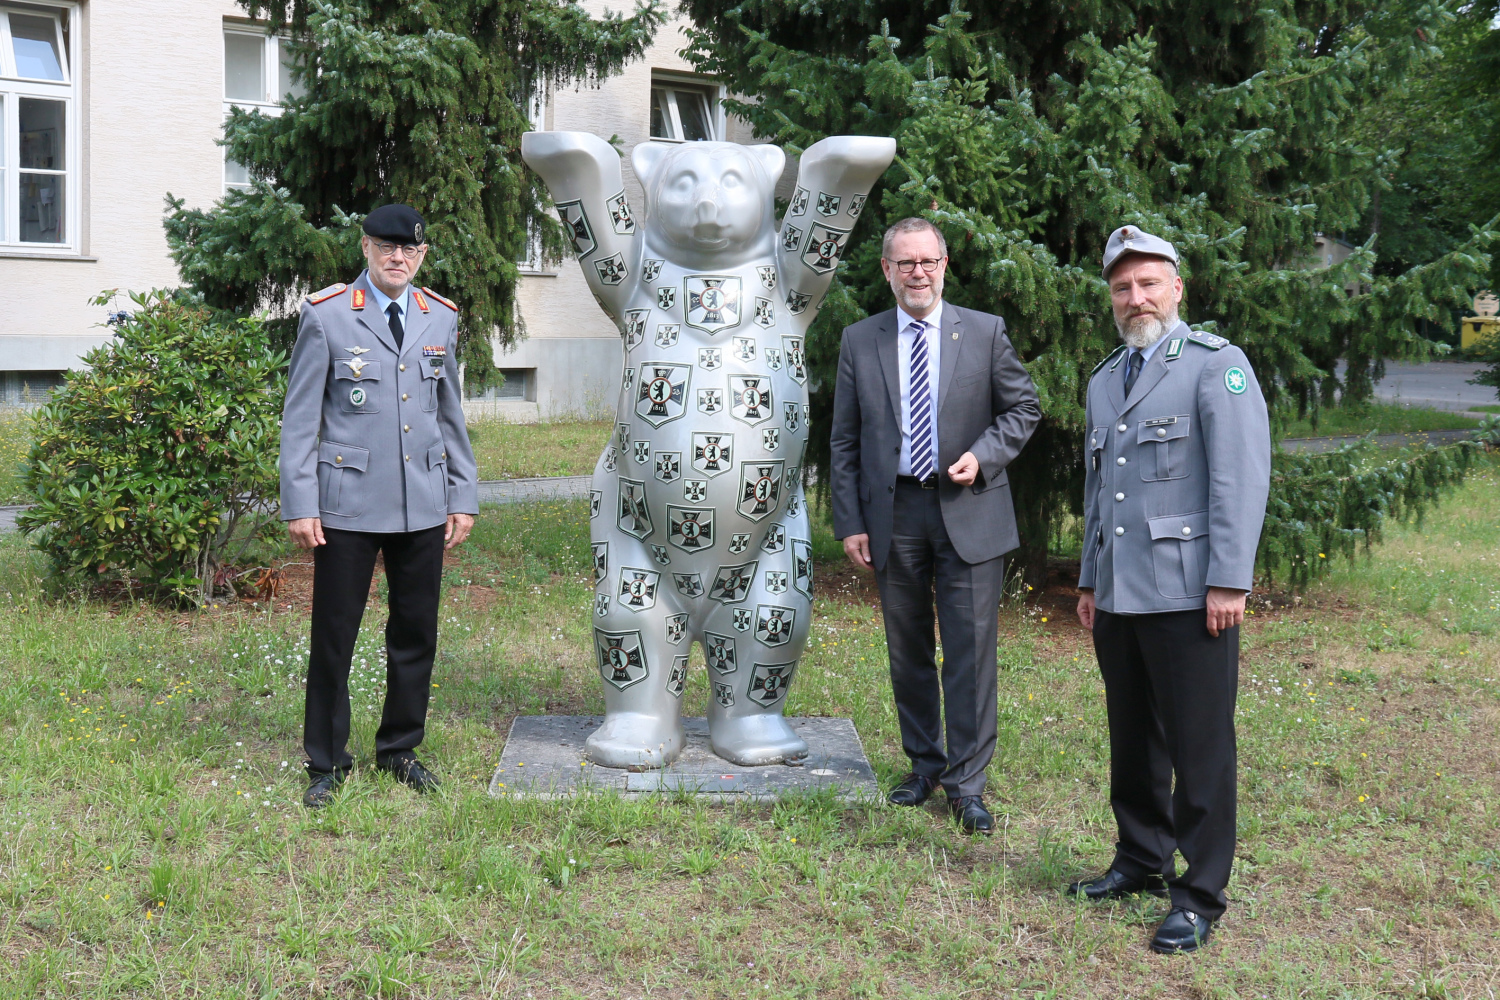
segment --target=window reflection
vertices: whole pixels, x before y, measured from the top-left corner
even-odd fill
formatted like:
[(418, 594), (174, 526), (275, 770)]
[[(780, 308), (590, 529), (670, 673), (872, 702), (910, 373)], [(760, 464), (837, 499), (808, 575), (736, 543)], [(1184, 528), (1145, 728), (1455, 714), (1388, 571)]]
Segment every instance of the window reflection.
[(17, 72), (20, 77), (61, 82), (65, 80), (61, 58), (58, 50), (56, 23), (53, 18), (14, 13), (10, 13), (9, 18), (12, 40), (12, 46)]

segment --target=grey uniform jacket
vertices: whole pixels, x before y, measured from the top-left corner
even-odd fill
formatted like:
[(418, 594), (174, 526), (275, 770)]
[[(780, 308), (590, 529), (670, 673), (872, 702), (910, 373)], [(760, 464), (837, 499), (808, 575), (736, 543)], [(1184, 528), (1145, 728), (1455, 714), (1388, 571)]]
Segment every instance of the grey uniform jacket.
[(1243, 352), (1219, 336), (1194, 331), (1180, 321), (1145, 364), (1127, 403), (1124, 388), (1126, 349), (1121, 347), (1094, 371), (1088, 389), (1084, 543), (1079, 587), (1094, 589), (1097, 608), (1117, 614), (1143, 614), (1203, 608), (1208, 586), (1251, 590), (1255, 557), (1268, 499), (1271, 450), (1267, 410), (1258, 382)]
[(328, 528), (382, 533), (415, 531), (443, 524), (449, 513), (477, 514), (476, 466), (463, 417), (456, 362), (457, 307), (429, 290), (411, 289), (400, 352), (378, 306), (366, 272), (348, 286), (336, 285), (308, 297), (303, 304), (282, 421), (280, 460), (281, 519), (319, 517)]
[[(956, 552), (969, 564), (996, 558), (1017, 547), (1019, 542), (1006, 469), (1028, 440), (1041, 416), (1034, 384), (1005, 333), (1003, 318), (945, 303), (942, 310), (937, 408), (939, 495), (943, 521)], [(868, 318), (844, 330), (839, 361), (831, 441), (831, 489), (835, 536), (869, 534), (873, 564), (883, 570), (892, 535), (893, 497), (900, 455), (900, 368), (895, 309)], [(946, 469), (966, 452), (972, 452), (981, 464), (979, 474), (972, 486), (959, 486), (947, 478)]]

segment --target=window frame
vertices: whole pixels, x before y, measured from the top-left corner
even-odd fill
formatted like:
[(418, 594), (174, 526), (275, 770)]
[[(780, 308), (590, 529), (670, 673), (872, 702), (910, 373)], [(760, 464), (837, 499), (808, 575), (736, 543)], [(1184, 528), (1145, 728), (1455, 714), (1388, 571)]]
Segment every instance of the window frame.
[[(0, 2), (0, 250), (47, 256), (78, 256), (79, 250), (82, 182), (79, 98), (79, 3), (74, 0), (53, 0), (45, 3), (12, 4)], [(63, 169), (59, 170), (24, 169), (20, 165), (19, 101), (32, 98), (61, 101), (64, 105)], [(9, 17), (12, 13), (30, 16), (51, 17), (54, 21), (64, 78), (63, 82), (17, 76)], [(43, 173), (63, 177), (63, 233), (59, 242), (21, 241), (20, 234), (20, 174)]]
[[(704, 94), (708, 99), (709, 125), (713, 133), (707, 141), (725, 141), (727, 117), (723, 107), (723, 101), (726, 95), (726, 88), (711, 79), (678, 72), (652, 70), (650, 82), (652, 96), (657, 91), (663, 91), (669, 98), (670, 106), (662, 109), (669, 114), (670, 124), (679, 137), (683, 131), (676, 95), (678, 91), (691, 91)], [(650, 135), (649, 109), (647, 127), (650, 141), (676, 143), (706, 140), (692, 140), (681, 138)]]
[[(219, 52), (221, 60), (221, 139), (223, 123), (227, 121), (233, 108), (237, 107), (246, 111), (257, 111), (270, 117), (278, 117), (285, 111), (282, 103), (289, 94), (282, 92), (280, 75), (282, 46), (288, 40), (286, 36), (272, 33), (267, 26), (225, 19), (222, 28)], [(263, 83), (262, 101), (227, 97), (228, 61), (224, 41), (231, 34), (255, 38), (261, 42), (261, 67)], [(223, 196), (234, 190), (250, 190), (251, 182), (231, 183), (228, 178), (229, 159), (227, 148), (221, 148), (221, 186)]]

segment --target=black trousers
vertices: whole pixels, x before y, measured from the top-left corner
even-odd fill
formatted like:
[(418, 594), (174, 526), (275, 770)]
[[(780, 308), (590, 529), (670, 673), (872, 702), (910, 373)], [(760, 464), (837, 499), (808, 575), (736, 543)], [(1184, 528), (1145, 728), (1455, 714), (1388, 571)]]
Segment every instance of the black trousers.
[[(973, 564), (965, 562), (954, 549), (942, 519), (938, 491), (898, 482), (894, 494), (893, 535), (886, 565), (876, 573), (883, 606), (893, 691), (903, 745), (914, 772), (940, 781), (950, 798), (982, 794), (986, 781), (985, 771), (993, 756), (997, 734), (997, 691), (996, 658), (998, 604), (1004, 585), (1004, 557)], [(939, 685), (934, 632), (934, 602), (944, 655)]]
[[(1136, 616), (1097, 612), (1093, 635), (1106, 693), (1111, 751), (1111, 803), (1120, 835), (1112, 868), (1136, 879), (1159, 873), (1167, 879), (1172, 902), (1214, 920), (1222, 914), (1236, 843), (1236, 751), (1234, 715), (1238, 676), (1239, 626), (1221, 631), (1217, 638), (1208, 634), (1204, 609)], [(1175, 875), (1174, 850), (1181, 852), (1188, 865), (1182, 876)]]
[(323, 528), (326, 543), (314, 550), (314, 577), (310, 653), (305, 704), (304, 745), (310, 773), (343, 772), (353, 765), (347, 747), (350, 728), (349, 676), (351, 661), (378, 553), (384, 555), (390, 610), (386, 631), (387, 687), (381, 724), (376, 735), (376, 756), (379, 763), (402, 751), (413, 751), (424, 737), (436, 638), (445, 525), (408, 533), (369, 533)]

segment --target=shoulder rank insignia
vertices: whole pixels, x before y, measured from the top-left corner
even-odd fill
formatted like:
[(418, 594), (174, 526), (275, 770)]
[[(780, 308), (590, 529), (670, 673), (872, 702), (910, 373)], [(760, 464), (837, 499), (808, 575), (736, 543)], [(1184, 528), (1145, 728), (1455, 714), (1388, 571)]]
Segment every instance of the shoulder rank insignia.
[(340, 294), (346, 290), (348, 286), (344, 283), (336, 283), (316, 292), (311, 293), (306, 297), (309, 304), (315, 305), (332, 298)]
[(431, 288), (423, 286), (422, 290), (426, 295), (441, 304), (456, 312), (459, 310), (457, 304), (432, 290)]
[(1167, 345), (1164, 356), (1166, 361), (1172, 361), (1178, 359), (1182, 352), (1185, 342), (1185, 338), (1172, 338)]
[(365, 307), (366, 293), (364, 289), (357, 289), (352, 290), (350, 306), (352, 310), (361, 310)]
[(1098, 363), (1090, 372), (1091, 376), (1096, 373), (1112, 360), (1116, 360), (1125, 350), (1125, 345), (1122, 344)]
[(425, 313), (429, 312), (429, 306), (422, 292), (418, 290), (413, 290), (412, 294), (415, 302), (421, 312)]
[(1217, 351), (1231, 344), (1227, 339), (1208, 332), (1194, 330), (1189, 332), (1187, 336), (1188, 340), (1206, 348)]

